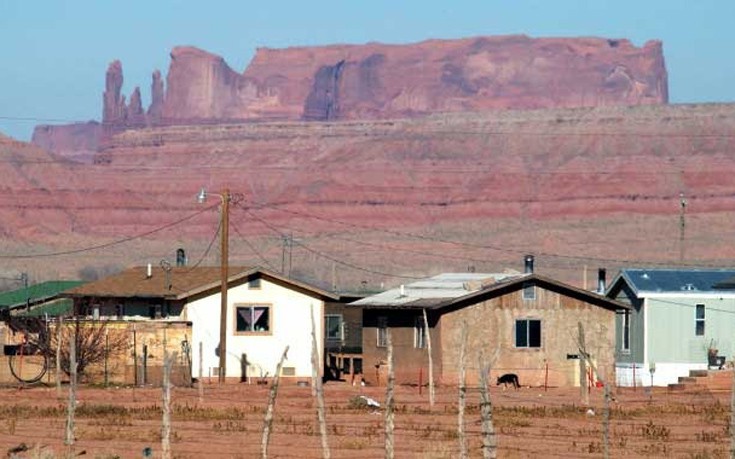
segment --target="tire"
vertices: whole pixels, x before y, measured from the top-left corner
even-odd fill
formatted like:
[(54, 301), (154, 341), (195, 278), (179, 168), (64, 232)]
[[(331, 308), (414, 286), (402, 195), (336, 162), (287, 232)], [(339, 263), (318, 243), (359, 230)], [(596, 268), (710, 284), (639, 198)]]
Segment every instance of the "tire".
[(11, 374), (19, 381), (28, 384), (38, 383), (43, 377), (47, 371), (48, 365), (47, 359), (41, 354), (29, 355), (17, 354), (9, 356), (9, 366)]

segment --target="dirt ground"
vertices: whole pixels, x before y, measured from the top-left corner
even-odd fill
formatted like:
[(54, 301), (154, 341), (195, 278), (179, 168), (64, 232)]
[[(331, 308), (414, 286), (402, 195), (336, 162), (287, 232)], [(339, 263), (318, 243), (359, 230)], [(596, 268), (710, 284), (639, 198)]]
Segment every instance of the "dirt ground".
[[(673, 392), (666, 389), (648, 390), (617, 389), (610, 411), (610, 457), (659, 457), (722, 458), (729, 456), (730, 391)], [(492, 387), (493, 419), (497, 435), (498, 457), (601, 457), (603, 453), (603, 408), (602, 389), (593, 389), (590, 402), (594, 414), (581, 407), (579, 389), (523, 388), (516, 390)], [(205, 384), (204, 398), (200, 402), (197, 388), (173, 388), (172, 447), (174, 458), (259, 458), (268, 386), (231, 384), (223, 387)], [(145, 447), (151, 447), (153, 457), (161, 457), (161, 388), (87, 388), (78, 389), (74, 453), (94, 458), (141, 458)], [(25, 446), (30, 448), (15, 457), (66, 457), (67, 451), (63, 444), (68, 394), (65, 387), (59, 396), (54, 387), (37, 386), (24, 388), (10, 387), (0, 389), (0, 453)], [(401, 386), (396, 389), (395, 444), (397, 458), (458, 458), (457, 387), (438, 387), (436, 405), (430, 409), (427, 388)], [(384, 404), (385, 387), (355, 387), (342, 383), (325, 384), (329, 447), (333, 458), (384, 458), (384, 418), (382, 410), (355, 406), (354, 397), (364, 395)], [(314, 400), (309, 387), (283, 386), (279, 392), (268, 455), (272, 458), (309, 458), (323, 457)], [(469, 388), (465, 422), (471, 457), (482, 457), (478, 389)]]

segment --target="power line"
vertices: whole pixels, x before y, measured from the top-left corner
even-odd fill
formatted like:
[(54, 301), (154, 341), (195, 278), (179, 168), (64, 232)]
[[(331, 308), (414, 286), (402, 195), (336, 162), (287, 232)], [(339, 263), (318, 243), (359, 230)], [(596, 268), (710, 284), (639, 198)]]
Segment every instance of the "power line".
[(41, 258), (68, 255), (82, 253), (106, 248), (146, 237), (150, 235), (154, 234), (175, 226), (191, 219), (213, 208), (212, 205), (183, 218), (156, 228), (152, 230), (132, 236), (106, 243), (78, 249), (41, 254), (19, 255), (0, 255), (0, 259), (24, 259)]
[[(384, 272), (362, 267), (336, 258), (311, 248), (300, 242), (295, 243), (310, 253), (329, 260), (340, 265), (353, 269), (377, 275), (396, 278), (410, 279), (414, 280), (421, 279), (420, 277), (403, 275)], [(282, 237), (288, 236), (276, 227), (253, 213), (247, 208), (243, 207), (244, 210), (255, 219)]]
[(250, 249), (252, 251), (262, 260), (264, 264), (274, 271), (278, 271), (262, 254), (261, 252), (257, 250), (253, 244), (246, 238), (241, 234), (234, 222), (232, 218), (230, 221), (231, 226), (235, 232), (240, 238)]
[(422, 235), (409, 232), (393, 230), (346, 222), (297, 211), (284, 209), (278, 206), (269, 206), (274, 210), (332, 223), (336, 223), (352, 227), (366, 229), (385, 233), (403, 237), (407, 237), (471, 248), (480, 249), (487, 249), (506, 253), (519, 254), (524, 255), (533, 251), (534, 255), (578, 261), (587, 261), (605, 263), (632, 264), (644, 264), (652, 266), (670, 266), (678, 263), (670, 262), (656, 262), (625, 259), (618, 259), (597, 257), (569, 255), (540, 251), (534, 251), (527, 249), (516, 249), (506, 248), (494, 245), (469, 243)]

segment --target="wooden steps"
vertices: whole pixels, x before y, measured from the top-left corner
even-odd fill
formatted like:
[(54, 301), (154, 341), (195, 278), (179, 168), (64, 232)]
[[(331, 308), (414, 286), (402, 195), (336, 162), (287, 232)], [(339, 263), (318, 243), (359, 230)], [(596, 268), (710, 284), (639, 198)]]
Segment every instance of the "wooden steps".
[(712, 391), (729, 391), (732, 387), (733, 370), (690, 370), (689, 376), (679, 377), (677, 383), (669, 384), (668, 389), (674, 391), (701, 391), (705, 390)]

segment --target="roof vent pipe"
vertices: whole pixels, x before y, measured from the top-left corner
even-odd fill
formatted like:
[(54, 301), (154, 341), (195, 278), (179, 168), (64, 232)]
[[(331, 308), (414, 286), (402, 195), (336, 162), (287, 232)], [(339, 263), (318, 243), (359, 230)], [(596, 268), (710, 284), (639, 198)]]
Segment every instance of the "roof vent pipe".
[(146, 274), (146, 278), (151, 278), (152, 276), (152, 267), (151, 263), (148, 263), (147, 265)]
[(400, 297), (402, 297), (406, 296), (405, 293), (405, 287), (402, 283), (400, 286)]
[(599, 268), (598, 271), (598, 282), (597, 293), (602, 294), (606, 292), (607, 285), (606, 284), (606, 269), (604, 268)]
[(532, 255), (526, 255), (524, 258), (525, 273), (528, 274), (532, 274), (534, 271), (534, 256)]

